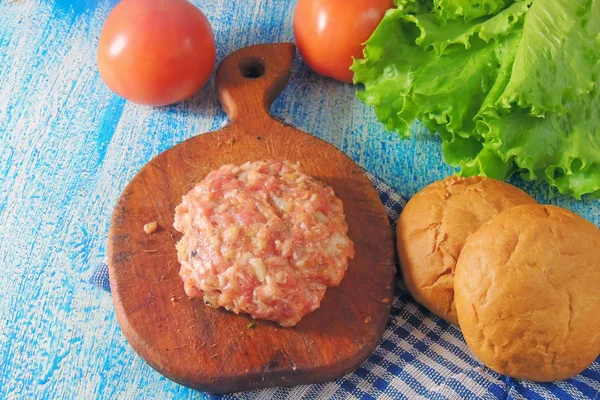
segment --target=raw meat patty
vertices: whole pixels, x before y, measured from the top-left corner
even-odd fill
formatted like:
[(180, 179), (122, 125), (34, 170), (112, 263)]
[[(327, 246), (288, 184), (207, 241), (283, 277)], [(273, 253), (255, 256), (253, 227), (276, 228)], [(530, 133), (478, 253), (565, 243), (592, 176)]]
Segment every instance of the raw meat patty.
[(293, 326), (304, 316), (318, 308), (327, 288), (339, 285), (354, 254), (353, 243), (348, 236), (342, 201), (336, 197), (332, 188), (301, 172), (298, 165), (285, 161), (248, 162), (242, 166), (226, 165), (210, 173), (186, 195), (176, 209), (174, 227), (184, 235), (177, 244), (180, 272), (188, 297), (203, 297), (205, 304), (214, 307), (223, 307), (236, 313), (249, 313), (252, 317), (276, 321), (283, 326)]

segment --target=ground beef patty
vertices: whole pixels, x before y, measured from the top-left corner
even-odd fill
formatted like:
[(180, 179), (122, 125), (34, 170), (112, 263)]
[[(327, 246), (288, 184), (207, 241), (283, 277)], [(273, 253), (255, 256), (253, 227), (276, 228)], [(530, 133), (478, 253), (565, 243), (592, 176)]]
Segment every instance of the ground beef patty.
[(186, 195), (176, 209), (174, 227), (184, 235), (177, 245), (179, 260), (181, 264), (180, 275), (184, 282), (186, 294), (191, 297), (202, 297), (208, 306), (223, 307), (236, 313), (246, 312), (255, 318), (273, 320), (284, 326), (293, 326), (304, 316), (318, 308), (327, 288), (338, 285), (344, 276), (349, 261), (354, 255), (354, 246), (347, 234), (348, 228), (345, 220), (342, 201), (336, 197), (332, 188), (301, 172), (298, 165), (285, 161), (248, 162), (241, 166), (227, 165), (210, 173)]

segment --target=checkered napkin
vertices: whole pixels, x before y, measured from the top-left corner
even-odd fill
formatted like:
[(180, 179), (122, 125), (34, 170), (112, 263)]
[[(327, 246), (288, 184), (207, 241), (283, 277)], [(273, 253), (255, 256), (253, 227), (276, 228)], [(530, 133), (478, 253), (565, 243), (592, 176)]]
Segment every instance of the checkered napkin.
[[(389, 324), (379, 346), (369, 358), (352, 373), (332, 382), (288, 388), (272, 388), (228, 395), (206, 395), (207, 398), (240, 399), (282, 399), (286, 398), (331, 399), (419, 399), (585, 399), (600, 400), (600, 357), (586, 370), (574, 378), (554, 383), (537, 383), (509, 378), (498, 374), (483, 366), (472, 354), (466, 345), (459, 329), (432, 314), (412, 300), (402, 282), (398, 280)], [(367, 173), (374, 185), (393, 225), (406, 202), (394, 189), (378, 178)], [(99, 265), (89, 282), (110, 292), (107, 264)]]

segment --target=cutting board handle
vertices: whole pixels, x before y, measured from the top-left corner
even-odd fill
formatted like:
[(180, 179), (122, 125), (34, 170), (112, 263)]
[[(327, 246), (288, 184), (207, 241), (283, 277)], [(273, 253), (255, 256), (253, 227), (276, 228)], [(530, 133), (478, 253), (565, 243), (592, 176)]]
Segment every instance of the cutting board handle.
[(246, 120), (262, 120), (271, 118), (268, 109), (287, 84), (290, 74), (291, 68), (295, 53), (295, 46), (291, 43), (278, 43), (276, 44), (266, 44), (247, 47), (232, 53), (223, 60), (219, 65), (216, 72), (216, 86), (222, 106), (230, 118), (232, 122)]

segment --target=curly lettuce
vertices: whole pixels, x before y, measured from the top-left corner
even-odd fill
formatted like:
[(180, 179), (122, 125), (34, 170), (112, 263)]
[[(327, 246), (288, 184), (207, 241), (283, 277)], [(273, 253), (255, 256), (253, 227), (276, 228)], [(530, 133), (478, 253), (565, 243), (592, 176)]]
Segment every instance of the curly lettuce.
[(445, 161), (461, 169), (461, 175), (481, 175), (504, 179), (517, 172), (529, 180), (543, 179), (563, 193), (580, 199), (585, 193), (600, 199), (600, 0), (488, 0), (476, 2), (465, 0), (396, 0), (397, 8), (390, 10), (367, 42), (363, 58), (353, 61), (354, 81), (364, 86), (358, 97), (372, 107), (386, 129), (408, 138), (411, 124), (417, 118), (430, 129), (440, 134)]
[(482, 0), (478, 1), (468, 0), (434, 0), (434, 12), (441, 17), (447, 19), (454, 19), (459, 18), (468, 21), (484, 16), (496, 14), (508, 5), (514, 1), (496, 0)]

